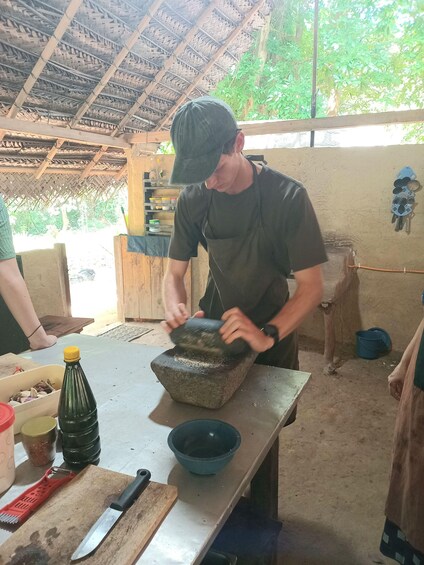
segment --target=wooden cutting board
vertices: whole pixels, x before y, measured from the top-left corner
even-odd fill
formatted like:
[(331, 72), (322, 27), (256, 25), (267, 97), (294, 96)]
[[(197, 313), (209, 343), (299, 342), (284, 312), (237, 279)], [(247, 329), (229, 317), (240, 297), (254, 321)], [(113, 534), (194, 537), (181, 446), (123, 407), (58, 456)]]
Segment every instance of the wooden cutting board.
[[(0, 546), (0, 565), (61, 565), (70, 563), (70, 558), (90, 528), (101, 514), (135, 477), (136, 469), (133, 477), (93, 466), (88, 466), (76, 477), (56, 491), (5, 543)], [(106, 565), (111, 564), (130, 565), (135, 562), (174, 503), (177, 497), (177, 488), (171, 485), (151, 482), (146, 489), (120, 519), (93, 555), (82, 560), (83, 565)]]

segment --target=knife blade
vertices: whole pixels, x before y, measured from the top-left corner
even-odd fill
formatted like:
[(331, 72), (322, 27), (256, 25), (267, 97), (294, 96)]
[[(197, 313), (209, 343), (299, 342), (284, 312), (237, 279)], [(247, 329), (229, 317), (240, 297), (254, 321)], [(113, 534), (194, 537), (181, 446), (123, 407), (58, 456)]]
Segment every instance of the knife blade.
[(151, 473), (145, 469), (139, 469), (134, 480), (126, 487), (117, 500), (111, 503), (90, 529), (80, 544), (71, 557), (71, 561), (77, 561), (93, 553), (106, 537), (124, 513), (147, 487), (150, 481)]

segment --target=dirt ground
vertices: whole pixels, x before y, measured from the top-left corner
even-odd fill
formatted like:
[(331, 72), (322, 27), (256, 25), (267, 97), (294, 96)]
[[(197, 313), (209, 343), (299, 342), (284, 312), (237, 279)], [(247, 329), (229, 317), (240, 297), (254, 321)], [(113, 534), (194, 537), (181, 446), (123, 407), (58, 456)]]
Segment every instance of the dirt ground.
[[(387, 389), (387, 377), (402, 355), (394, 352), (377, 360), (369, 361), (355, 357), (353, 347), (345, 351), (336, 375), (328, 376), (323, 373), (322, 344), (301, 339), (300, 369), (311, 373), (311, 378), (299, 402), (297, 420), (282, 431), (280, 438), (280, 479), (279, 516), (283, 526), (279, 539), (279, 565), (362, 565), (395, 563), (379, 553), (380, 536), (384, 521), (384, 505), (388, 485), (392, 436), (397, 404), (389, 395)], [(167, 347), (172, 344), (157, 324), (142, 323), (153, 330), (132, 342)], [(83, 333), (101, 333), (98, 326), (89, 326)]]
[(354, 357), (352, 352), (346, 354), (336, 376), (322, 374), (323, 360), (320, 346), (302, 341), (300, 359), (300, 369), (311, 373), (311, 379), (299, 403), (297, 422), (283, 430), (280, 437), (280, 479), (279, 514), (284, 526), (279, 539), (279, 565), (358, 565), (395, 563), (379, 554), (379, 545), (384, 519), (384, 508), (389, 476), (392, 436), (396, 414), (397, 403), (387, 392), (387, 377), (400, 358), (400, 354), (394, 352), (377, 360), (369, 361)]

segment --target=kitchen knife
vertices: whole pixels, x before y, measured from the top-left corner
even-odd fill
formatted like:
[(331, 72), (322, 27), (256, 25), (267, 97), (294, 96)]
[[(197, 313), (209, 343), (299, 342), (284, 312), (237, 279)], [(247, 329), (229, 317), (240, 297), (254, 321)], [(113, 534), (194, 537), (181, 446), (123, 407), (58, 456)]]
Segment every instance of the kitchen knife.
[(147, 469), (139, 469), (135, 478), (125, 489), (116, 501), (112, 502), (109, 506), (98, 519), (88, 532), (85, 537), (71, 557), (71, 561), (79, 560), (93, 553), (109, 533), (125, 511), (128, 509), (148, 485), (150, 480), (151, 474)]

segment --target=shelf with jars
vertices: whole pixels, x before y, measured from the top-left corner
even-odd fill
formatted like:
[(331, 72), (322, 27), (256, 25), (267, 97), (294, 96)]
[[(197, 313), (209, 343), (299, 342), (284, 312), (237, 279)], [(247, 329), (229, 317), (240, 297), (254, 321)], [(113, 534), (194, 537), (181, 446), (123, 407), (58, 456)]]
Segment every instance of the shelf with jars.
[(146, 231), (146, 235), (171, 235), (173, 224), (173, 216), (175, 212), (179, 191), (184, 187), (175, 186), (171, 186), (168, 178), (166, 178), (162, 171), (155, 171), (145, 172), (143, 176), (144, 212)]

